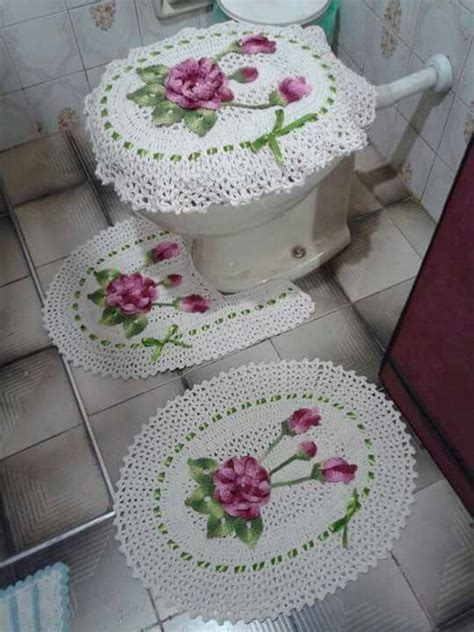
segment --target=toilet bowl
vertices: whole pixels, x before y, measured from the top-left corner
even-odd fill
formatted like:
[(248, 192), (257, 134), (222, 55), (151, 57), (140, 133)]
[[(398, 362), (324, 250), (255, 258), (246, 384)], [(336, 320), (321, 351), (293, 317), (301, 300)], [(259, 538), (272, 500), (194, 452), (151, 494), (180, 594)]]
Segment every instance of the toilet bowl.
[(219, 290), (225, 292), (235, 292), (252, 287), (273, 278), (297, 279), (318, 267), (345, 247), (351, 241), (347, 221), (354, 157), (349, 156), (339, 159), (306, 179), (303, 186), (293, 188), (290, 192), (267, 194), (252, 202), (237, 206), (213, 205), (204, 213), (191, 213), (181, 214), (139, 211), (144, 216), (169, 230), (192, 238), (192, 257), (197, 270)]

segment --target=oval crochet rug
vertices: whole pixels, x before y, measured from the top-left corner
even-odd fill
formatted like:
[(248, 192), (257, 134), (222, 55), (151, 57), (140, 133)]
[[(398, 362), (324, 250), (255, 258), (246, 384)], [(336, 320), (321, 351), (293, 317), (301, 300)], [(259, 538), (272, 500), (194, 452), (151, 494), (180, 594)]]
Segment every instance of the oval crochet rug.
[(367, 380), (324, 361), (312, 361), (246, 365), (201, 384), (169, 403), (152, 418), (130, 446), (122, 468), (115, 499), (117, 538), (135, 577), (171, 605), (205, 619), (239, 621), (272, 618), (324, 598), (386, 557), (406, 520), (413, 498), (415, 473), (413, 450), (405, 426), (393, 405)]

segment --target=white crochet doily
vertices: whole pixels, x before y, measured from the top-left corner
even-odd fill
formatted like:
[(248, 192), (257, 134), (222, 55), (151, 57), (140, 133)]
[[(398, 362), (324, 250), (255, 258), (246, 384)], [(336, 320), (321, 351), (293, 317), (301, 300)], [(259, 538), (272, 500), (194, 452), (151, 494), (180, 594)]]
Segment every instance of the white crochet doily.
[[(288, 281), (271, 281), (257, 288), (225, 297), (209, 285), (197, 272), (181, 237), (158, 228), (154, 223), (138, 218), (123, 222), (105, 230), (71, 254), (50, 285), (43, 311), (44, 324), (53, 342), (62, 354), (76, 365), (99, 374), (125, 378), (144, 378), (159, 372), (192, 366), (251, 345), (261, 340), (295, 327), (309, 316), (314, 307), (310, 297)], [(208, 300), (211, 307), (204, 313), (187, 313), (173, 307), (154, 307), (146, 315), (146, 326), (127, 338), (123, 323), (100, 324), (105, 304), (98, 305), (91, 298), (101, 291), (101, 273), (105, 269), (129, 275), (140, 270), (144, 277), (152, 278), (158, 286), (156, 302), (170, 304), (179, 297), (198, 295)], [(163, 243), (176, 243), (176, 256), (154, 263), (147, 260), (147, 252)], [(183, 278), (179, 286), (168, 288), (158, 284), (167, 276), (177, 274)], [(106, 273), (102, 289), (106, 286), (108, 278)], [(159, 346), (162, 352), (156, 356)]]
[[(86, 98), (87, 122), (98, 164), (97, 173), (104, 183), (113, 183), (120, 196), (136, 209), (182, 212), (203, 211), (213, 204), (238, 205), (275, 191), (288, 191), (337, 158), (361, 149), (367, 144), (366, 132), (375, 118), (375, 88), (364, 79), (346, 68), (332, 53), (320, 27), (264, 27), (265, 36), (277, 44), (274, 54), (221, 54), (248, 35), (261, 33), (262, 28), (242, 23), (224, 22), (202, 30), (187, 28), (175, 35), (147, 47), (132, 49), (127, 58), (109, 63), (99, 86)], [(235, 100), (216, 110), (217, 119), (213, 127), (203, 137), (194, 133), (181, 121), (168, 126), (156, 127), (152, 117), (153, 107), (141, 106), (126, 96), (144, 87), (143, 69), (160, 64), (170, 68), (189, 58), (217, 58), (222, 71), (229, 77), (242, 66), (257, 67), (259, 77), (251, 83), (229, 82)], [(311, 87), (311, 93), (298, 101), (265, 109), (248, 109), (232, 106), (236, 103), (253, 106), (268, 103), (270, 95), (285, 77), (303, 77)], [(277, 163), (269, 140), (256, 151), (254, 142), (273, 131), (275, 126), (277, 109), (282, 111), (284, 128), (310, 113), (317, 118), (274, 138), (281, 150), (282, 164)]]
[[(242, 366), (203, 383), (172, 401), (145, 425), (130, 447), (122, 468), (115, 498), (117, 537), (134, 575), (171, 605), (205, 619), (244, 621), (270, 619), (325, 597), (386, 557), (410, 512), (414, 489), (414, 450), (399, 414), (377, 389), (365, 379), (326, 362), (306, 360)], [(208, 517), (185, 503), (198, 484), (191, 477), (188, 460), (210, 458), (220, 464), (232, 457), (261, 456), (280, 433), (281, 423), (296, 409), (316, 406), (320, 410), (321, 424), (298, 436), (285, 436), (262, 462), (270, 470), (294, 454), (301, 439), (315, 441), (318, 451), (312, 462), (322, 462), (333, 456), (340, 456), (359, 468), (350, 484), (309, 481), (291, 486), (272, 488), (269, 500), (262, 508), (263, 531), (252, 549), (234, 535), (210, 538), (205, 535)], [(271, 477), (271, 483), (307, 476), (313, 464), (298, 459)], [(356, 492), (359, 506), (347, 522), (347, 547), (343, 546), (342, 530), (335, 527), (347, 513)], [(197, 469), (198, 476), (206, 476), (206, 469)]]

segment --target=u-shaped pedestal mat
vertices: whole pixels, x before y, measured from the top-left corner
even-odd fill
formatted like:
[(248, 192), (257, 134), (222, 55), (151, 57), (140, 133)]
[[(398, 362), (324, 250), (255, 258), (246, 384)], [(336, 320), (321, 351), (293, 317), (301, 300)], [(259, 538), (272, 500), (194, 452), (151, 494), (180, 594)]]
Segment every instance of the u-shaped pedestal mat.
[(225, 297), (209, 285), (196, 270), (182, 238), (159, 229), (156, 224), (137, 217), (105, 230), (71, 254), (50, 285), (43, 312), (44, 324), (53, 342), (62, 354), (75, 365), (105, 376), (128, 378), (145, 378), (159, 372), (188, 367), (217, 358), (293, 328), (304, 321), (314, 309), (311, 298), (288, 281), (271, 281), (257, 288)]

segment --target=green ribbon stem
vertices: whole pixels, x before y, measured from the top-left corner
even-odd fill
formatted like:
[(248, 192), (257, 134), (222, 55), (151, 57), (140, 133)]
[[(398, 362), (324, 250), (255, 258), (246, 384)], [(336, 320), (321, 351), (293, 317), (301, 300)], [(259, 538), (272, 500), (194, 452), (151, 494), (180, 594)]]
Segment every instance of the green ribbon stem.
[(171, 325), (167, 330), (163, 339), (153, 338), (142, 338), (141, 342), (146, 347), (155, 347), (151, 356), (151, 361), (156, 362), (160, 356), (166, 344), (172, 344), (184, 348), (191, 348), (191, 345), (185, 343), (180, 340), (180, 334), (178, 334), (178, 325)]
[(346, 512), (344, 517), (336, 521), (330, 525), (329, 530), (334, 533), (338, 532), (342, 530), (342, 540), (344, 548), (347, 548), (348, 544), (348, 527), (350, 521), (354, 515), (361, 507), (357, 490), (355, 488), (347, 505)]
[(292, 462), (300, 459), (300, 458), (297, 454), (290, 457), (270, 471), (270, 475), (272, 475), (279, 471)]
[(275, 124), (271, 132), (263, 135), (251, 143), (251, 148), (255, 153), (267, 144), (275, 157), (278, 164), (283, 164), (283, 157), (280, 146), (277, 139), (303, 126), (307, 123), (316, 121), (318, 117), (317, 113), (310, 113), (306, 114), (283, 127), (284, 117), (284, 110), (279, 108), (276, 112), (276, 119)]
[(279, 443), (283, 438), (286, 435), (283, 431), (269, 446), (259, 460), (262, 461), (267, 457), (270, 453)]
[(274, 488), (286, 486), (290, 486), (308, 481), (313, 480), (311, 476), (305, 476), (307, 477), (302, 477), (300, 478), (287, 481), (284, 481), (271, 484), (271, 488)]

